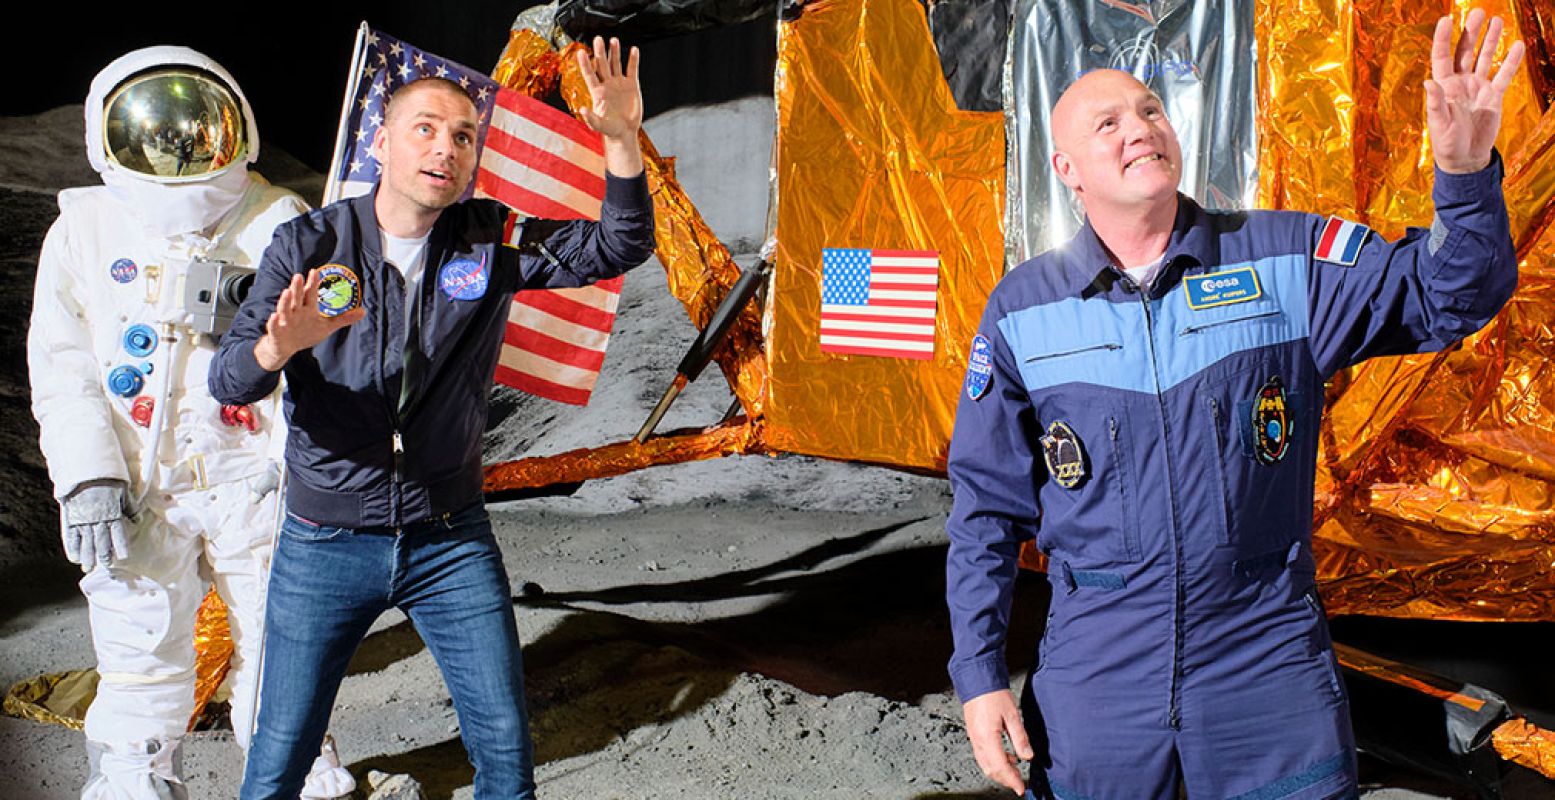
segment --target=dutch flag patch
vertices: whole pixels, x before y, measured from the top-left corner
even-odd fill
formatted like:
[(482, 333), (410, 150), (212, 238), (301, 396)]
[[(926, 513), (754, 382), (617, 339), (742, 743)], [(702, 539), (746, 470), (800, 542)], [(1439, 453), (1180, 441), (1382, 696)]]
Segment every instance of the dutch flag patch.
[(1363, 243), (1371, 230), (1367, 226), (1330, 215), (1323, 227), (1314, 255), (1315, 259), (1329, 262), (1342, 266), (1353, 266), (1356, 262)]

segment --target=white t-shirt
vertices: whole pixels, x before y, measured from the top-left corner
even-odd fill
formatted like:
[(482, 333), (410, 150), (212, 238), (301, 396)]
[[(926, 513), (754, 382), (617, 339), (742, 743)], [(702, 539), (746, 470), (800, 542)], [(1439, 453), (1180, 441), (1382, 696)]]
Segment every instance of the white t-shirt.
[(425, 267), (426, 251), (430, 233), (416, 239), (400, 238), (387, 233), (380, 228), (384, 256), (386, 260), (398, 269), (404, 278), (405, 288), (404, 302), (407, 319), (410, 313), (412, 301), (419, 290), (419, 286)]
[(1154, 272), (1164, 261), (1164, 257), (1146, 264), (1122, 269), (1143, 289), (1148, 288), (1154, 277)]

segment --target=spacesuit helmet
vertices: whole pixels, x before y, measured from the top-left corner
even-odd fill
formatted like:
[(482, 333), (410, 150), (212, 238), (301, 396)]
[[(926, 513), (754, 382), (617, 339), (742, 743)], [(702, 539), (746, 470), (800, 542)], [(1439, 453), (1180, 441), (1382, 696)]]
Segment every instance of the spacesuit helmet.
[(248, 127), (241, 100), (221, 77), (193, 65), (166, 64), (131, 74), (112, 89), (104, 102), (100, 138), (104, 159), (116, 168), (162, 183), (202, 180), (245, 162), (249, 144)]
[(84, 106), (87, 159), (98, 173), (128, 181), (165, 185), (195, 184), (242, 175), (245, 170), (231, 167), (250, 164), (259, 158), (260, 137), (252, 109), (237, 82), (222, 65), (202, 53), (186, 47), (162, 45), (133, 50), (114, 60), (94, 77)]

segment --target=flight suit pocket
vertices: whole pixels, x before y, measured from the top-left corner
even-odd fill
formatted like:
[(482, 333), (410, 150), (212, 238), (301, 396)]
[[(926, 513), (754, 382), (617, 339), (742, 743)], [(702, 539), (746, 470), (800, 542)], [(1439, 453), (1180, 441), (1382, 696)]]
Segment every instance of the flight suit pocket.
[(1219, 545), (1235, 545), (1244, 553), (1262, 552), (1298, 539), (1311, 518), (1311, 436), (1300, 428), (1307, 423), (1305, 398), (1298, 394), (1278, 394), (1278, 420), (1257, 396), (1263, 389), (1240, 392), (1255, 395), (1253, 400), (1238, 399), (1239, 393), (1218, 388), (1209, 391), (1202, 401), (1203, 416), (1211, 428), (1209, 439), (1215, 462), (1206, 479), (1214, 483), (1209, 512)]
[[(1141, 556), (1138, 520), (1138, 487), (1129, 417), (1118, 408), (1068, 405), (1061, 412), (1052, 415), (1036, 448), (1047, 472), (1038, 494), (1044, 514), (1038, 546), (1086, 569), (1115, 562), (1138, 562)], [(1047, 406), (1049, 412), (1059, 411), (1055, 406)]]

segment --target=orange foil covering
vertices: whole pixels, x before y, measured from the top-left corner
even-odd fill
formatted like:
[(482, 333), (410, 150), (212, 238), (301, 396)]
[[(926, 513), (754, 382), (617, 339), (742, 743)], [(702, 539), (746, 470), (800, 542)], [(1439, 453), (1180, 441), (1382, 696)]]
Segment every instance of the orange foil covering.
[(213, 588), (207, 593), (198, 611), (195, 626), (196, 673), (195, 706), (190, 722), (191, 730), (226, 677), (234, 649), (231, 639), (227, 608)]
[[(1002, 113), (959, 111), (946, 85), (922, 6), (898, 0), (820, 0), (806, 4), (798, 19), (780, 25), (776, 86), (778, 108), (776, 246), (767, 348), (771, 378), (765, 414), (767, 444), (776, 450), (919, 469), (942, 470), (970, 344), (986, 299), (1003, 270), (1004, 140)], [(938, 251), (940, 264), (933, 357), (929, 361), (824, 353), (819, 350), (822, 250), (831, 247)]]
[[(1555, 385), (1545, 357), (1555, 345), (1555, 287), (1550, 282), (1555, 237), (1549, 222), (1555, 193), (1555, 117), (1545, 114), (1537, 85), (1548, 65), (1532, 65), (1521, 73), (1507, 94), (1499, 147), (1507, 167), (1505, 186), (1522, 273), (1518, 292), (1507, 309), (1483, 331), (1448, 353), (1373, 360), (1336, 377), (1329, 387), (1316, 486), (1314, 547), (1320, 581), (1331, 613), (1471, 620), (1555, 620)], [(1507, 18), (1512, 37), (1547, 36), (1548, 9), (1535, 11), (1522, 0), (1430, 2), (1262, 0), (1257, 19), (1260, 65), (1261, 205), (1343, 215), (1364, 222), (1389, 238), (1431, 222), (1431, 153), (1423, 113), (1431, 34), (1437, 16), (1451, 12), (1461, 21), (1471, 4)], [(1530, 52), (1549, 52), (1550, 41), (1540, 38)], [(1544, 18), (1543, 31), (1522, 28)]]
[[(616, 475), (650, 466), (764, 451), (761, 421), (768, 381), (759, 304), (751, 303), (741, 312), (714, 358), (748, 416), (733, 424), (655, 436), (640, 446), (632, 441), (491, 465), (486, 469), (486, 492), (551, 485)], [(692, 323), (702, 330), (740, 274), (739, 267), (697, 211), (674, 175), (674, 157), (660, 156), (645, 133), (639, 137), (655, 213), (656, 255), (665, 269), (670, 292), (683, 304)], [(567, 106), (575, 111), (590, 100), (574, 56), (583, 46), (575, 42), (559, 55), (536, 32), (514, 29), (493, 76), (511, 88), (540, 98), (558, 86)], [(674, 376), (667, 368), (664, 377), (666, 388)]]
[(1541, 729), (1520, 717), (1506, 721), (1492, 732), (1492, 742), (1496, 751), (1502, 758), (1536, 771), (1547, 777), (1555, 778), (1555, 733)]

